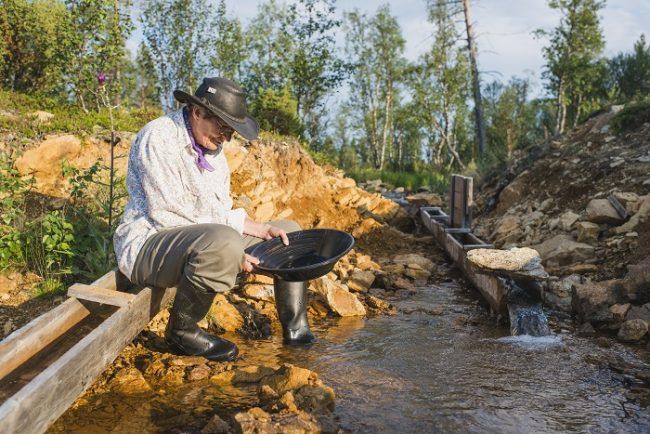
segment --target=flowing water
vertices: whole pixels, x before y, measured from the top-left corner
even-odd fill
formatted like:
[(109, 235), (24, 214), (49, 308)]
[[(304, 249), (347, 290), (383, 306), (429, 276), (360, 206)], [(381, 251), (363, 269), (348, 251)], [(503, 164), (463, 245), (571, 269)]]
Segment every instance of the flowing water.
[[(318, 372), (322, 380), (337, 391), (335, 412), (345, 432), (650, 432), (650, 410), (642, 404), (629, 398), (629, 378), (594, 363), (594, 359), (618, 356), (648, 367), (648, 348), (624, 346), (610, 340), (608, 348), (597, 346), (593, 338), (581, 338), (556, 327), (557, 334), (541, 337), (511, 336), (507, 327), (496, 325), (480, 303), (477, 293), (453, 283), (422, 288), (413, 296), (403, 301), (394, 301), (401, 311), (398, 315), (365, 319), (330, 319), (317, 322), (312, 327), (320, 340), (310, 348), (284, 348), (276, 335), (270, 340), (238, 341), (244, 360), (253, 364), (289, 362)], [(165, 406), (178, 399), (170, 390), (165, 399), (134, 401), (126, 412), (113, 405), (111, 412), (94, 411), (92, 415), (94, 426), (114, 426), (117, 419), (122, 427), (144, 432), (184, 427), (177, 405), (166, 411)], [(185, 393), (182, 408), (189, 414), (198, 406), (246, 406), (255, 400), (255, 391), (230, 395), (228, 390), (190, 383), (194, 390)], [(110, 397), (102, 396), (104, 402), (110, 402)]]

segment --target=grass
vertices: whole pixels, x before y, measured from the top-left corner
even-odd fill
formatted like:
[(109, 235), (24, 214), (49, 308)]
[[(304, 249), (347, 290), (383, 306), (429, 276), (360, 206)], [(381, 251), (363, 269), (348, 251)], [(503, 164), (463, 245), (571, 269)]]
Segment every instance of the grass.
[(423, 171), (414, 173), (410, 172), (389, 171), (387, 170), (380, 171), (375, 169), (365, 168), (367, 169), (358, 169), (346, 171), (346, 175), (354, 179), (358, 182), (370, 180), (380, 179), (385, 183), (389, 184), (393, 187), (402, 187), (410, 191), (414, 191), (421, 187), (427, 187), (436, 192), (443, 193), (447, 190), (449, 177), (447, 174), (432, 171), (428, 172)]
[[(39, 98), (14, 92), (0, 91), (0, 111), (9, 112), (0, 116), (0, 128), (5, 128), (16, 132), (21, 136), (31, 139), (37, 138), (49, 133), (60, 132), (76, 134), (86, 134), (90, 132), (96, 132), (97, 129), (106, 130), (110, 129), (110, 121), (108, 109), (104, 108), (98, 111), (93, 110), (85, 112), (75, 105), (60, 103), (48, 98)], [(138, 131), (148, 122), (154, 119), (162, 114), (161, 110), (149, 107), (141, 109), (137, 108), (127, 109), (119, 108), (113, 111), (116, 131)], [(38, 123), (29, 114), (42, 109), (51, 113), (55, 116), (47, 123)]]

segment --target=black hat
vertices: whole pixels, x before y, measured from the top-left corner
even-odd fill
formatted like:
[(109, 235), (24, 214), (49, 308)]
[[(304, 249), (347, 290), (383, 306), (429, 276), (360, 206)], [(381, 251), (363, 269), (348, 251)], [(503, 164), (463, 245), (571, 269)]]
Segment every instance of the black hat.
[(203, 107), (224, 121), (247, 140), (253, 140), (257, 138), (259, 131), (259, 126), (258, 122), (247, 114), (245, 99), (245, 94), (242, 88), (232, 81), (225, 78), (217, 77), (212, 78), (204, 78), (201, 84), (193, 95), (181, 90), (174, 90), (174, 96), (179, 102), (195, 104)]

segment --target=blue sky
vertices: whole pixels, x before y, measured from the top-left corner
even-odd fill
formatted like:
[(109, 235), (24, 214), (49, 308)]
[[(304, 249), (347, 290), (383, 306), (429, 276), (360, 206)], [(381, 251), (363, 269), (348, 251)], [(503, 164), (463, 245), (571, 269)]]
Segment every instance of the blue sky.
[[(545, 0), (472, 0), (475, 28), (478, 35), (479, 65), (484, 82), (496, 79), (506, 82), (511, 76), (528, 77), (532, 80), (534, 93), (542, 93), (540, 77), (543, 65), (542, 48), (546, 41), (533, 38), (532, 32), (537, 28), (552, 29), (559, 21), (559, 14), (549, 8)], [(606, 44), (604, 55), (609, 57), (623, 51), (630, 51), (634, 43), (643, 32), (650, 39), (650, 0), (608, 0), (605, 7), (600, 13)], [(338, 0), (337, 5), (337, 14), (357, 8), (363, 12), (373, 15), (379, 6), (388, 3), (401, 26), (406, 42), (406, 57), (414, 61), (430, 44), (433, 27), (426, 19), (425, 0), (403, 0), (399, 1), (373, 0)], [(256, 14), (259, 0), (225, 0), (229, 16), (236, 16), (246, 25)], [(137, 28), (128, 45), (135, 53), (141, 34)]]

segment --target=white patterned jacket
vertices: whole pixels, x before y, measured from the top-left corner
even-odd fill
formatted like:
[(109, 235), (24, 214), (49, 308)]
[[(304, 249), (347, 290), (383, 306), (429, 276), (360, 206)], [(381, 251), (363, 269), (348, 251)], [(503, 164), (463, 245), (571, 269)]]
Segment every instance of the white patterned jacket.
[(196, 163), (197, 153), (192, 149), (190, 139), (180, 109), (150, 122), (138, 133), (131, 146), (126, 180), (129, 197), (121, 222), (114, 235), (114, 246), (119, 269), (130, 278), (138, 254), (147, 238), (160, 231), (172, 227), (202, 223), (218, 223), (230, 226), (242, 234), (246, 212), (243, 208), (232, 209), (233, 202), (230, 196), (230, 171), (224, 154), (221, 150), (205, 153), (205, 158), (215, 169), (213, 173), (199, 168)]

